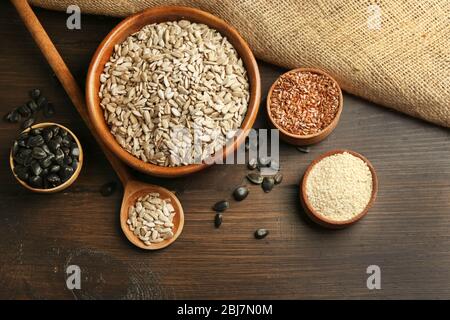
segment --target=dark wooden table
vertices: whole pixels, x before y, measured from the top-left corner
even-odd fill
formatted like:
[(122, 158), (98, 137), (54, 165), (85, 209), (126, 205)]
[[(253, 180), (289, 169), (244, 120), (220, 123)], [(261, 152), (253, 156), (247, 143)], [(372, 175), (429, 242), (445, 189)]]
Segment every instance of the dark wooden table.
[[(12, 7), (7, 1), (0, 1), (0, 109), (2, 115), (13, 107), (26, 102), (28, 89), (39, 87), (55, 105), (58, 113), (53, 120), (68, 126), (79, 136), (85, 149), (86, 161), (81, 174), (75, 185), (61, 193), (52, 195), (33, 194), (18, 185), (10, 171), (8, 163), (9, 148), (19, 129), (18, 125), (3, 123), (0, 127), (1, 158), (0, 187), (0, 298), (22, 298), (27, 299), (142, 298), (149, 299), (172, 298), (202, 299), (239, 298), (285, 299), (305, 298), (450, 298), (450, 131), (371, 104), (349, 95), (345, 96), (345, 107), (339, 127), (327, 140), (312, 148), (311, 154), (302, 154), (289, 145), (281, 144), (281, 163), (284, 181), (269, 194), (264, 194), (258, 186), (250, 186), (251, 192), (246, 201), (232, 204), (220, 229), (214, 229), (211, 206), (215, 201), (230, 197), (230, 193), (243, 179), (247, 169), (242, 165), (218, 165), (190, 177), (168, 180), (141, 176), (141, 178), (176, 191), (185, 209), (186, 222), (182, 235), (171, 247), (158, 252), (145, 252), (130, 245), (120, 230), (118, 214), (121, 200), (121, 189), (109, 197), (102, 197), (98, 191), (104, 183), (118, 180)], [(298, 183), (306, 167), (313, 158), (333, 148), (350, 148), (367, 156), (377, 169), (380, 183), (378, 200), (366, 218), (350, 228), (338, 231), (325, 230), (310, 223), (300, 208), (298, 197)], [(82, 30), (69, 31), (66, 27), (66, 14), (36, 9), (38, 16), (72, 71), (82, 85), (88, 64), (96, 46), (119, 19), (82, 15)], [(71, 291), (66, 288), (66, 267), (72, 264), (80, 265), (82, 275), (82, 289)], [(382, 290), (368, 290), (366, 286), (366, 267), (377, 264), (381, 269)], [(260, 62), (264, 95), (272, 82), (284, 70)], [(270, 234), (265, 240), (254, 240), (253, 231), (261, 227), (269, 228)], [(264, 112), (260, 112), (257, 127), (266, 127)]]

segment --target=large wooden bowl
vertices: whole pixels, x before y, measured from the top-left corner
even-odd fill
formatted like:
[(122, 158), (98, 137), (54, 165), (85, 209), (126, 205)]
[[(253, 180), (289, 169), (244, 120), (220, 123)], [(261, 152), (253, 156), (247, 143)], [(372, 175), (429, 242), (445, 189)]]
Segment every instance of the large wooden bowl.
[(196, 9), (185, 7), (169, 6), (152, 8), (128, 17), (114, 28), (101, 43), (94, 55), (89, 68), (86, 85), (86, 100), (91, 121), (96, 132), (107, 147), (123, 161), (133, 168), (148, 174), (161, 177), (178, 177), (199, 171), (209, 166), (212, 162), (175, 167), (165, 167), (147, 163), (135, 157), (122, 148), (111, 133), (109, 128), (104, 118), (103, 111), (100, 105), (100, 99), (98, 95), (100, 86), (100, 76), (103, 71), (105, 63), (109, 60), (115, 45), (121, 43), (130, 35), (136, 32), (148, 24), (185, 19), (194, 22), (205, 24), (217, 30), (228, 39), (237, 51), (244, 64), (247, 71), (250, 85), (250, 98), (247, 113), (241, 126), (241, 131), (237, 134), (236, 138), (225, 146), (223, 154), (224, 158), (244, 141), (249, 129), (253, 126), (259, 108), (261, 89), (259, 70), (255, 59), (248, 45), (235, 29), (219, 18), (206, 12)]

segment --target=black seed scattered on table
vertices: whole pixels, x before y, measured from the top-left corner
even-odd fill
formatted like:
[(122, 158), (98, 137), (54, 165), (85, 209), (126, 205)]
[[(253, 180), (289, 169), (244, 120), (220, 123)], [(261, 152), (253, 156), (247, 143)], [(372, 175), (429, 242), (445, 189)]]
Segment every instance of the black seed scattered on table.
[(12, 111), (10, 111), (4, 115), (3, 120), (7, 122), (13, 122), (11, 121), (13, 112), (15, 112), (14, 110)]
[(24, 105), (20, 106), (17, 110), (17, 112), (19, 112), (22, 117), (27, 118), (31, 116), (32, 112), (30, 108), (26, 105)]
[(253, 158), (249, 159), (247, 167), (249, 168), (247, 169), (253, 170), (257, 168), (258, 166), (258, 160), (256, 158)]
[(309, 153), (310, 151), (310, 147), (297, 147), (296, 149), (301, 152), (304, 153)]
[(37, 106), (38, 104), (38, 109), (41, 109), (47, 107), (48, 103), (48, 101), (45, 97), (41, 95), (36, 101)]
[(220, 213), (216, 213), (214, 221), (215, 228), (219, 228), (222, 223), (223, 219), (223, 215)]
[(55, 115), (56, 111), (55, 108), (52, 103), (49, 103), (44, 107), (43, 112), (45, 117), (48, 118), (49, 118)]
[(263, 182), (263, 178), (259, 173), (255, 173), (253, 172), (246, 175), (247, 179), (254, 184), (261, 184)]
[(277, 173), (273, 178), (274, 179), (274, 183), (277, 185), (281, 183), (283, 179), (283, 175), (281, 173)]
[(275, 183), (274, 180), (274, 178), (270, 177), (264, 177), (263, 181), (262, 182), (262, 188), (266, 193), (270, 192), (273, 188)]
[(16, 123), (20, 121), (21, 120), (21, 116), (19, 112), (16, 110), (10, 111), (12, 112), (7, 113), (4, 119), (9, 122), (12, 123)]
[(29, 94), (30, 98), (36, 101), (40, 96), (41, 95), (41, 91), (38, 89), (33, 89), (31, 90), (30, 90)]
[(26, 103), (27, 107), (31, 110), (32, 113), (35, 113), (39, 108), (37, 104), (34, 100), (31, 100)]
[(215, 211), (222, 212), (229, 208), (229, 202), (225, 200), (223, 200), (214, 204), (213, 209)]
[(110, 196), (116, 191), (117, 187), (117, 182), (114, 181), (106, 183), (101, 187), (100, 192), (103, 197), (107, 197)]
[(248, 195), (249, 193), (248, 187), (247, 189), (245, 186), (241, 186), (237, 188), (236, 188), (233, 193), (233, 196), (236, 201), (241, 201), (245, 199)]
[(262, 239), (266, 237), (269, 233), (270, 232), (266, 229), (260, 228), (262, 229), (257, 229), (254, 234), (254, 237), (257, 239)]

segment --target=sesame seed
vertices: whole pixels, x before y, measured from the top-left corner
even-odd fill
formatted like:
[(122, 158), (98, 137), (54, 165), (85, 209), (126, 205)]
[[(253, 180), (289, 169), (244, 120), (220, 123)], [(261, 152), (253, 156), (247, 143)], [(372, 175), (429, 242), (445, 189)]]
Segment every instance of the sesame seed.
[(361, 213), (367, 206), (371, 198), (372, 192), (372, 174), (367, 164), (360, 158), (346, 152), (326, 157), (313, 166), (307, 178), (306, 185), (306, 194), (310, 204), (315, 211), (325, 217), (335, 221), (346, 221)]

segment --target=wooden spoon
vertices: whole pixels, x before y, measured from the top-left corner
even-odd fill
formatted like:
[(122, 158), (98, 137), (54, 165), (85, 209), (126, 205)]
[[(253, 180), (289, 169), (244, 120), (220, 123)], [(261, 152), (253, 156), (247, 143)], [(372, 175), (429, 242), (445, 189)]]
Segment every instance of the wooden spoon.
[[(82, 118), (106, 156), (108, 160), (123, 184), (124, 191), (120, 215), (120, 220), (122, 229), (129, 241), (142, 249), (153, 250), (164, 248), (175, 241), (182, 231), (184, 224), (184, 214), (182, 206), (176, 196), (168, 190), (162, 187), (141, 182), (134, 179), (131, 175), (127, 167), (110, 152), (103, 144), (96, 134), (91, 125), (88, 115), (84, 97), (76, 81), (51, 40), (26, 0), (11, 0), (25, 25), (56, 75)], [(126, 222), (128, 218), (128, 209), (130, 205), (134, 204), (137, 198), (151, 192), (156, 192), (160, 194), (162, 199), (170, 199), (173, 206), (176, 212), (173, 222), (174, 226), (173, 230), (174, 236), (161, 242), (147, 246), (130, 231)]]

